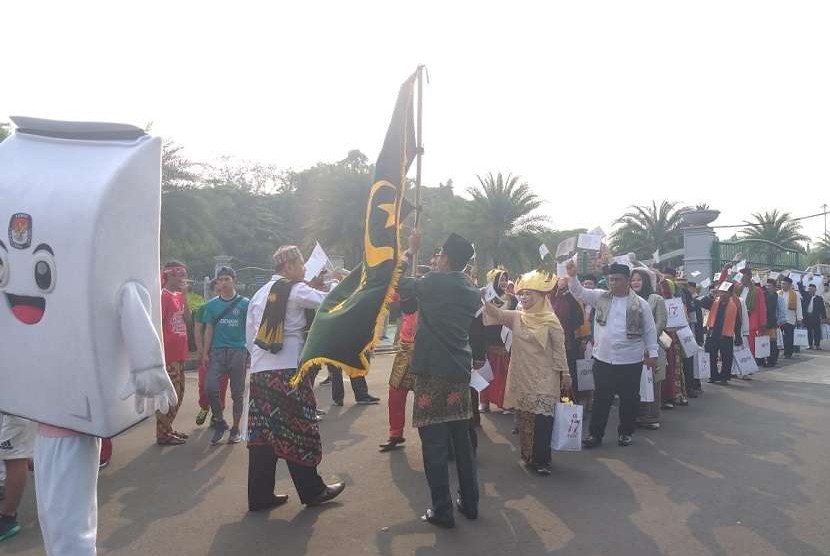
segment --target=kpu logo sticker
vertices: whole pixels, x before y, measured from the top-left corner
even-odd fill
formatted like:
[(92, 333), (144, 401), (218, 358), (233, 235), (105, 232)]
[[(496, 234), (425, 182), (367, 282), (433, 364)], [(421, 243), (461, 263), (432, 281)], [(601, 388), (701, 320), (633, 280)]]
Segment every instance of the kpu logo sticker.
[(30, 215), (25, 213), (17, 213), (12, 216), (9, 225), (8, 235), (11, 246), (17, 249), (26, 249), (31, 246), (32, 238), (32, 219)]

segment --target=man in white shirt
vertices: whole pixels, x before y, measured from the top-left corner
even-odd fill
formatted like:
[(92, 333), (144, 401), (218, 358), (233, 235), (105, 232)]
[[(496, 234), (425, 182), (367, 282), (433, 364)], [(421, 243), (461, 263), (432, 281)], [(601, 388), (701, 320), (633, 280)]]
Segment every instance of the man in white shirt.
[(276, 465), (279, 458), (285, 459), (302, 505), (315, 506), (334, 498), (342, 492), (345, 486), (342, 482), (326, 485), (316, 470), (322, 458), (322, 448), (316, 416), (316, 401), (313, 390), (314, 373), (310, 373), (295, 390), (291, 385), (304, 344), (306, 327), (327, 294), (304, 284), (304, 259), (296, 246), (282, 246), (274, 254), (276, 273), (250, 300), (246, 322), (246, 343), (251, 356), (250, 398), (248, 422), (249, 471), (248, 476), (248, 502), (250, 511), (267, 510), (286, 503), (288, 496), (274, 494)]
[(638, 406), (641, 374), (644, 364), (653, 371), (657, 365), (658, 348), (655, 322), (648, 302), (637, 295), (629, 288), (630, 270), (628, 266), (615, 263), (609, 266), (608, 281), (610, 291), (598, 289), (588, 290), (583, 287), (578, 279), (575, 264), (570, 260), (567, 266), (570, 291), (575, 298), (594, 308), (594, 346), (593, 351), (595, 383), (594, 404), (588, 436), (583, 440), (583, 446), (587, 449), (599, 446), (602, 442), (611, 406), (615, 395), (620, 399), (619, 413), (618, 444), (622, 446), (631, 446)]
[(782, 290), (777, 293), (783, 299), (785, 307), (785, 322), (781, 325), (784, 347), (784, 355), (786, 359), (792, 358), (794, 343), (794, 330), (796, 326), (801, 326), (803, 319), (803, 311), (801, 295), (797, 290), (793, 288), (793, 279), (785, 275), (782, 279)]

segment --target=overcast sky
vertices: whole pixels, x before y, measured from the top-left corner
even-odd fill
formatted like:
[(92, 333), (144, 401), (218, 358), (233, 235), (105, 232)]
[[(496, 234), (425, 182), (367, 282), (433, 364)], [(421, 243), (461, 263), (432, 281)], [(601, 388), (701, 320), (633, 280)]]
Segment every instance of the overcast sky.
[[(400, 83), (422, 62), (428, 65), (431, 81), (425, 92), (425, 185), (453, 179), (460, 193), (486, 171), (520, 173), (547, 202), (543, 209), (557, 228), (609, 226), (628, 205), (666, 199), (689, 203), (706, 202), (723, 212), (717, 224), (739, 223), (753, 212), (779, 208), (798, 216), (820, 212), (830, 185), (830, 3), (825, 1), (571, 2), (473, 2), (181, 2), (43, 2), (9, 0), (0, 3), (3, 45), (0, 60), (0, 119), (11, 113), (53, 118), (154, 123), (154, 131), (182, 143), (191, 158), (210, 159), (226, 154), (299, 169), (320, 161), (334, 161), (355, 147), (376, 158)], [(823, 233), (822, 217), (804, 223), (809, 236)]]

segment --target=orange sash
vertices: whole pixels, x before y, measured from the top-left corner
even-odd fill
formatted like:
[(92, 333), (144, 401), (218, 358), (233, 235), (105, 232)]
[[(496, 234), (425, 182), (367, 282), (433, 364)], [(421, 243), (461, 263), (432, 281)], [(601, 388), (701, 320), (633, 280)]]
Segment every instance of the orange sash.
[(726, 297), (728, 305), (725, 311), (723, 326), (721, 336), (734, 337), (734, 333), (738, 309), (737, 305), (731, 296), (727, 297), (723, 296), (716, 299), (709, 313), (706, 326), (711, 330), (714, 328), (721, 301)]

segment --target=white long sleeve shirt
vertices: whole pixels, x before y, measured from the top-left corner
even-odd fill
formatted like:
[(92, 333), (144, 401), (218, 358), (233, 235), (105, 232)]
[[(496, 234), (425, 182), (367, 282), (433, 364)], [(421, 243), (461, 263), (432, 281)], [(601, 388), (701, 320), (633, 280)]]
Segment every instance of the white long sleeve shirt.
[(282, 276), (274, 274), (270, 281), (257, 291), (250, 301), (247, 314), (246, 329), (246, 340), (247, 348), (251, 355), (251, 373), (265, 371), (296, 368), (304, 345), (303, 331), (307, 323), (305, 315), (305, 309), (317, 309), (326, 297), (327, 293), (314, 289), (304, 283), (294, 284), (289, 295), (284, 324), (284, 334), (283, 347), (277, 354), (273, 354), (256, 346), (255, 342), (271, 288)]
[(802, 299), (800, 293), (796, 290), (790, 290), (795, 291), (796, 299), (796, 310), (790, 310), (788, 301), (789, 299), (789, 293), (782, 290), (777, 294), (784, 300), (785, 313), (785, 319), (788, 324), (792, 325), (796, 325), (798, 321), (803, 320), (803, 316)]
[[(602, 326), (595, 322), (593, 357), (611, 365), (622, 365), (643, 362), (646, 351), (650, 357), (656, 358), (658, 354), (656, 327), (650, 306), (646, 300), (639, 298), (640, 307), (643, 318), (643, 335), (639, 338), (629, 338), (627, 334), (626, 317), (628, 298), (613, 296), (606, 324)], [(577, 277), (569, 279), (569, 289), (573, 296), (587, 305), (595, 307), (601, 297), (607, 291), (599, 289), (590, 290), (583, 288)]]

